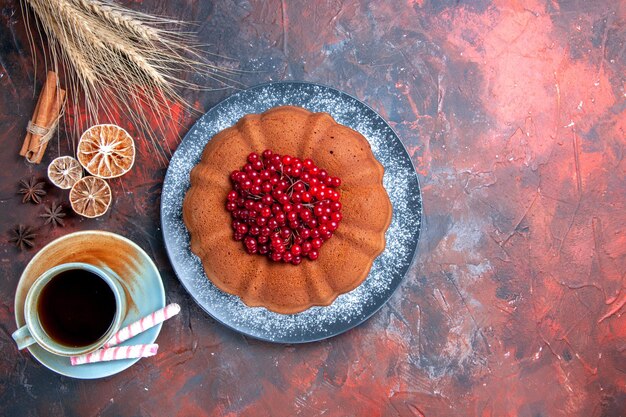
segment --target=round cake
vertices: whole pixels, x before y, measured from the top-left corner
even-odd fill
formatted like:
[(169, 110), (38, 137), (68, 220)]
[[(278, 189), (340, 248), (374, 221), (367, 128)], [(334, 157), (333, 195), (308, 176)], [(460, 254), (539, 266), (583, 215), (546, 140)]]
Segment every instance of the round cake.
[[(391, 222), (392, 207), (382, 182), (384, 170), (372, 153), (369, 143), (360, 133), (338, 123), (328, 113), (314, 113), (299, 107), (283, 106), (271, 109), (261, 114), (246, 115), (233, 126), (219, 132), (207, 143), (200, 161), (191, 172), (191, 184), (183, 204), (183, 220), (190, 234), (191, 250), (202, 262), (207, 277), (222, 291), (238, 296), (247, 306), (262, 306), (277, 313), (290, 314), (301, 312), (313, 306), (330, 305), (338, 295), (351, 291), (365, 280), (375, 259), (385, 248), (385, 233)], [(288, 155), (288, 159), (309, 163), (328, 173), (327, 183), (336, 186), (335, 191), (328, 187), (326, 195), (335, 200), (313, 201), (303, 206), (332, 205), (342, 209), (339, 214), (319, 212), (332, 228), (323, 230), (329, 238), (308, 257), (288, 248), (281, 257), (294, 262), (280, 262), (258, 253), (256, 240), (248, 237), (242, 245), (243, 235), (237, 231), (251, 230), (254, 225), (240, 226), (247, 221), (233, 220), (236, 197), (233, 188), (254, 198), (249, 191), (242, 191), (237, 177), (249, 161), (266, 165), (273, 155)], [(273, 170), (282, 175), (284, 166), (279, 156)], [(323, 227), (311, 227), (317, 236)], [(302, 187), (304, 192), (311, 191), (309, 183)], [(272, 234), (278, 236), (282, 230), (279, 226)], [(285, 202), (291, 209), (293, 201)], [(274, 200), (272, 207), (281, 206)], [(270, 196), (281, 197), (274, 191)], [(239, 194), (241, 208), (244, 201)]]

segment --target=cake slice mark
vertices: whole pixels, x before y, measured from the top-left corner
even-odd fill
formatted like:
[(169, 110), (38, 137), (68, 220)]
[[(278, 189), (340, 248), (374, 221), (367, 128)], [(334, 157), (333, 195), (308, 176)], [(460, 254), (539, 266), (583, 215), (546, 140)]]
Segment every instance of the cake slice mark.
[(221, 172), (218, 171), (208, 164), (202, 164), (197, 166), (191, 171), (190, 180), (192, 186), (206, 187), (212, 185), (221, 188), (226, 188), (230, 185), (228, 177)]
[[(190, 233), (190, 246), (193, 253), (204, 262), (205, 252), (204, 248), (208, 246), (207, 243), (218, 241), (222, 241), (229, 238), (230, 236), (229, 230), (225, 230), (225, 231), (213, 234), (214, 233)], [(192, 222), (192, 226), (196, 221), (200, 221), (199, 216), (192, 214), (192, 218), (189, 220)]]
[(365, 186), (360, 189), (352, 186), (339, 189), (342, 193), (340, 200), (342, 207), (343, 217), (339, 226), (339, 230), (345, 225), (368, 231), (377, 232), (383, 230), (388, 223), (389, 219), (380, 217), (378, 213), (387, 211), (391, 212), (392, 208), (390, 204), (386, 193), (378, 187), (374, 185)]
[(332, 128), (336, 123), (328, 113), (311, 113), (307, 119), (306, 128), (305, 129), (309, 131), (302, 139), (297, 151), (298, 155), (309, 157), (318, 144), (314, 142), (319, 140), (319, 139), (324, 137), (330, 128)]
[(257, 114), (251, 114), (243, 117), (237, 124), (237, 126), (243, 138), (248, 140), (243, 141), (249, 148), (249, 152), (262, 152), (266, 147), (266, 139), (263, 132), (263, 129), (254, 129), (259, 126), (261, 122), (261, 116)]
[(260, 299), (260, 295), (262, 292), (262, 284), (265, 277), (260, 272), (257, 268), (257, 273), (244, 281), (243, 285), (240, 287), (239, 292), (241, 294), (241, 298), (247, 302), (258, 302)]
[[(229, 288), (228, 292), (236, 295), (246, 301), (248, 300), (248, 288), (250, 288), (252, 282), (258, 278), (257, 267), (255, 263), (248, 259), (247, 262), (239, 262), (235, 265), (229, 264), (230, 268), (235, 266), (240, 269), (236, 277), (233, 276), (230, 282), (222, 282)], [(221, 276), (226, 276), (228, 275), (221, 274)], [(252, 301), (254, 301), (253, 297)]]
[[(310, 300), (314, 304), (327, 303), (330, 297), (334, 294), (335, 290), (330, 283), (328, 278), (328, 274), (320, 267), (318, 263), (312, 262), (304, 262), (303, 265), (307, 282), (307, 287), (313, 295)], [(313, 279), (312, 277), (317, 277), (317, 279)]]
[(360, 228), (357, 228), (348, 224), (343, 224), (334, 232), (334, 238), (343, 240), (349, 243), (353, 250), (361, 252), (363, 255), (372, 256), (378, 256), (384, 248), (385, 244), (385, 237), (380, 233), (372, 231), (366, 231)]

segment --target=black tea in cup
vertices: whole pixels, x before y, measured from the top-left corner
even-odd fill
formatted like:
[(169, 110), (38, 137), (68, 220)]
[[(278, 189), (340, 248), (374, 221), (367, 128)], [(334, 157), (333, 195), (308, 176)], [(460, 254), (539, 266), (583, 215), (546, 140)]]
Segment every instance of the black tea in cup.
[(59, 344), (71, 347), (80, 347), (87, 346), (97, 341), (108, 331), (114, 320), (116, 311), (116, 300), (115, 295), (108, 283), (95, 273), (82, 269), (71, 269), (59, 273), (50, 280), (42, 290), (38, 300), (37, 307), (40, 322), (44, 331)]

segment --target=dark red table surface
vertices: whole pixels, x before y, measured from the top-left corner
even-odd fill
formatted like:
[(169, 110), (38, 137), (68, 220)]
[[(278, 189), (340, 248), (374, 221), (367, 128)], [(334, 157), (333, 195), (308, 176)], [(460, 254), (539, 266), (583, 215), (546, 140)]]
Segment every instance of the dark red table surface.
[[(439, 1), (419, 0), (354, 2), (330, 1), (126, 1), (130, 8), (197, 22), (198, 35), (211, 51), (234, 59), (215, 61), (247, 71), (234, 78), (247, 86), (274, 80), (303, 80), (324, 83), (352, 94), (372, 106), (392, 124), (409, 151), (420, 178), (424, 202), (424, 223), (416, 260), (392, 299), (366, 324), (330, 340), (299, 346), (282, 346), (251, 340), (221, 326), (204, 313), (183, 289), (168, 262), (159, 225), (160, 191), (166, 168), (141, 147), (134, 169), (122, 178), (111, 181), (115, 201), (107, 215), (93, 221), (69, 215), (64, 229), (40, 228), (34, 250), (20, 252), (8, 242), (10, 227), (21, 222), (37, 226), (42, 206), (21, 203), (16, 193), (18, 180), (33, 175), (43, 178), (50, 159), (70, 152), (62, 130), (60, 145), (51, 145), (41, 166), (29, 165), (17, 155), (43, 76), (42, 62), (34, 69), (17, 0), (5, 0), (0, 6), (0, 235), (0, 415), (51, 416), (235, 415), (252, 416), (626, 416), (626, 129), (626, 3), (618, 1)], [(40, 247), (69, 231), (105, 229), (133, 239), (151, 255), (161, 271), (168, 301), (182, 304), (182, 314), (165, 324), (158, 339), (160, 353), (104, 380), (84, 381), (58, 376), (15, 347), (9, 334), (15, 330), (13, 296), (21, 271)], [(233, 89), (210, 92), (184, 92), (202, 113), (232, 93)], [(67, 201), (67, 193), (49, 186), (46, 202)], [(190, 113), (180, 118), (183, 135), (199, 116)], [(180, 138), (164, 138), (175, 146)]]

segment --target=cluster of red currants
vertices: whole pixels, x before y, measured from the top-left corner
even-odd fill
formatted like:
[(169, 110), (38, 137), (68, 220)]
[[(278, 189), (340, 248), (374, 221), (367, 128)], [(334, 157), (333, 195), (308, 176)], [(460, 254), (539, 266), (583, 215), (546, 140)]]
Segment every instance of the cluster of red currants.
[(265, 150), (262, 154), (252, 153), (248, 155), (246, 165), (240, 170), (232, 172), (230, 176), (233, 188), (227, 195), (226, 209), (231, 213), (235, 240), (242, 241), (247, 252), (251, 254), (256, 253), (267, 256), (274, 261), (299, 265), (304, 257), (313, 260), (318, 258), (320, 248), (326, 240), (330, 239), (342, 219), (340, 195), (336, 188), (342, 184), (340, 179), (329, 175), (327, 171), (316, 166), (311, 159), (301, 160), (292, 156), (276, 154), (270, 150)]

